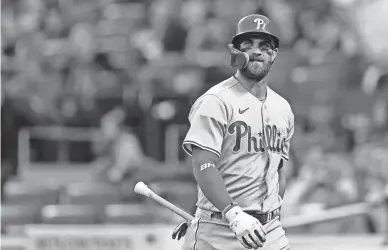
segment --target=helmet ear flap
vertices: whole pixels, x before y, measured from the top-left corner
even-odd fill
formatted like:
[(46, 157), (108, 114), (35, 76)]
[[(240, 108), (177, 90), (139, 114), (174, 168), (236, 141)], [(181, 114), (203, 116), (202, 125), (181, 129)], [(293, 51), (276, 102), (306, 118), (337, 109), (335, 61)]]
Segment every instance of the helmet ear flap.
[(230, 61), (230, 65), (234, 68), (238, 69), (242, 69), (246, 67), (248, 65), (249, 59), (249, 55), (246, 53), (239, 50), (235, 48), (233, 44), (229, 44), (228, 46), (230, 51), (230, 57), (229, 55)]

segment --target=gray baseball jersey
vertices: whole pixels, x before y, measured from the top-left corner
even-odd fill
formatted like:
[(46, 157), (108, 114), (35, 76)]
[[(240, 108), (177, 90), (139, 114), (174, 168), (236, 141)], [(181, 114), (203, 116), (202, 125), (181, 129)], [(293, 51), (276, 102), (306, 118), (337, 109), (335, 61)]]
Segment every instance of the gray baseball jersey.
[[(271, 211), (281, 206), (282, 200), (278, 193), (279, 189), (278, 174), (278, 167), (282, 158), (287, 161), (289, 157), (290, 142), (294, 131), (294, 115), (288, 101), (267, 86), (267, 97), (265, 101), (260, 101), (243, 87), (234, 76), (213, 87), (195, 101), (189, 115), (190, 127), (183, 143), (184, 150), (191, 155), (193, 145), (211, 151), (219, 157), (217, 168), (221, 174), (230, 195), (244, 210), (256, 210), (264, 212)], [(203, 209), (214, 211), (219, 211), (203, 194), (199, 186), (197, 206)]]

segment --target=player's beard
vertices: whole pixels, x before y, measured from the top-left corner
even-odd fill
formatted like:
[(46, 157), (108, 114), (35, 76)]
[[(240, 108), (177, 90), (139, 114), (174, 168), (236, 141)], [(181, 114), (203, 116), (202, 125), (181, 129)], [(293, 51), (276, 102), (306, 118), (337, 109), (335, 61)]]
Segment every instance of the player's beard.
[(265, 62), (255, 61), (249, 61), (248, 66), (241, 70), (241, 72), (242, 74), (249, 79), (255, 80), (259, 82), (260, 81), (269, 73), (271, 67), (271, 63), (264, 61)]

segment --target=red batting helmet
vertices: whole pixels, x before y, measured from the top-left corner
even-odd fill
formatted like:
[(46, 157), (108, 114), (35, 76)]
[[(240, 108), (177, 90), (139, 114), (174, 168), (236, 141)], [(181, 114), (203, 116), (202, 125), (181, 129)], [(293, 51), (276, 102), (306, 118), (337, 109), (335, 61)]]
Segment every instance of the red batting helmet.
[(247, 16), (243, 18), (239, 21), (237, 26), (236, 33), (232, 40), (232, 44), (229, 44), (229, 48), (231, 53), (230, 56), (230, 62), (232, 67), (239, 69), (245, 68), (248, 64), (249, 58), (248, 54), (241, 51), (237, 49), (237, 45), (240, 40), (247, 36), (264, 35), (262, 34), (270, 36), (273, 40), (275, 45), (275, 49), (279, 47), (279, 38), (270, 31), (274, 29), (269, 18), (263, 15), (253, 14)]

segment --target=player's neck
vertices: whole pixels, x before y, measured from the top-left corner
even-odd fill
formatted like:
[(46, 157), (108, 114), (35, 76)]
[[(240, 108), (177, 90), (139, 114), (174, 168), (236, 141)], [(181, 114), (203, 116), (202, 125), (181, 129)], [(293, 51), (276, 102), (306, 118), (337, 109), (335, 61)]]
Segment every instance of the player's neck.
[(267, 93), (267, 80), (268, 75), (259, 81), (254, 80), (246, 77), (239, 71), (238, 70), (235, 76), (236, 78), (243, 86), (248, 91), (258, 99), (263, 101), (266, 97)]

